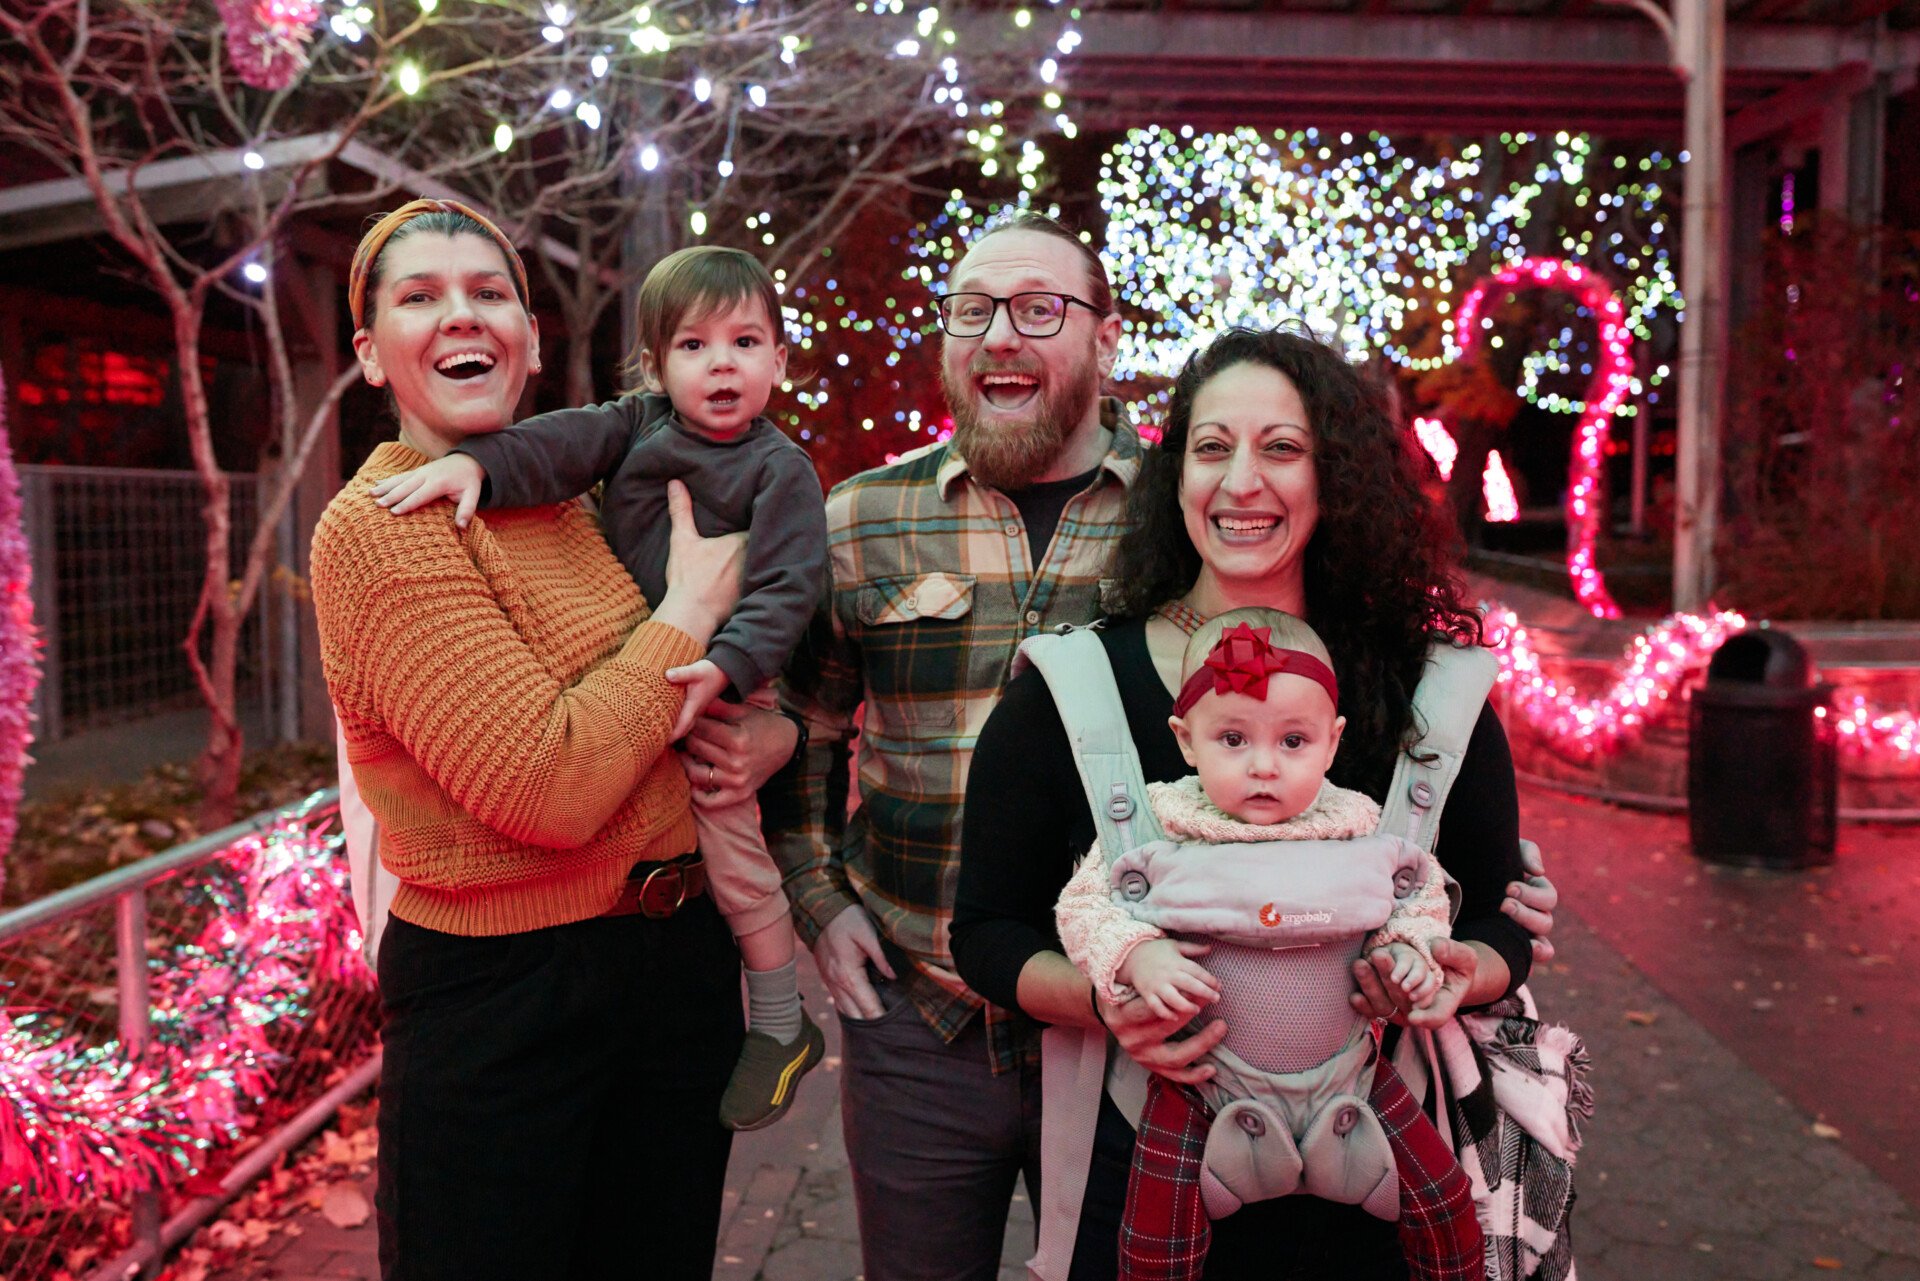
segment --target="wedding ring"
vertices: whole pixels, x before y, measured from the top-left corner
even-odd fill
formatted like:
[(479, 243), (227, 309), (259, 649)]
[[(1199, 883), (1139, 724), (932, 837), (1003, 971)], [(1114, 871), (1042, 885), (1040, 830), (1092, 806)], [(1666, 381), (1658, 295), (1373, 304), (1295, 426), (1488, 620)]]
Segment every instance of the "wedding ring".
[(715, 768), (710, 762), (708, 765), (708, 780), (705, 791), (711, 794), (719, 791), (716, 779)]

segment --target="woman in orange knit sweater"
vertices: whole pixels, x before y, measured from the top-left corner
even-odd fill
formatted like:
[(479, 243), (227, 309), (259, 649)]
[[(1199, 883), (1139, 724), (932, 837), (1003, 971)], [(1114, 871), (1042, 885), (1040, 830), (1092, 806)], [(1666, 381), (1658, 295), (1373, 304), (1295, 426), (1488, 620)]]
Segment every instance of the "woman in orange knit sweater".
[(441, 455), (470, 435), (506, 428), (539, 351), (521, 259), (496, 226), (452, 201), (416, 201), (379, 221), (358, 247), (348, 290), (364, 377), (392, 393), (400, 439), (381, 445), (326, 510), (313, 539), (312, 579), (325, 671), (359, 790), (380, 824), (380, 861), (400, 879), (379, 956), (385, 1054), (380, 1086), (378, 1204), (382, 1274), (387, 1281), (634, 1277), (705, 1278), (710, 1274), (730, 1134), (714, 1118), (743, 1035), (735, 945), (705, 892), (684, 774), (667, 741), (683, 697), (666, 672), (698, 660), (737, 598), (744, 536), (699, 539), (684, 488), (674, 486), (668, 591), (650, 608), (579, 503), (489, 512), (461, 531), (444, 503), (397, 519), (374, 504), (371, 485)]

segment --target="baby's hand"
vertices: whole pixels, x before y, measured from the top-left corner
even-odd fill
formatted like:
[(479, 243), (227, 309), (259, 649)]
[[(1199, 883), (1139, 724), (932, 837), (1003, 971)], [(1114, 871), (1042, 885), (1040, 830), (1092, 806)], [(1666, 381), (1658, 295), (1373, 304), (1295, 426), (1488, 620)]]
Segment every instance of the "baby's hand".
[(1430, 1003), (1440, 986), (1440, 974), (1437, 968), (1428, 964), (1417, 950), (1405, 942), (1392, 942), (1375, 952), (1385, 952), (1392, 960), (1392, 967), (1383, 977), (1383, 983), (1396, 1004), (1409, 1008), (1423, 1008)]
[(706, 707), (728, 687), (729, 679), (725, 672), (709, 659), (701, 659), (689, 665), (668, 669), (665, 674), (669, 683), (684, 687), (685, 701), (669, 737), (669, 742), (677, 742), (688, 734)]
[(1216, 981), (1208, 971), (1190, 958), (1207, 950), (1205, 943), (1186, 943), (1160, 938), (1150, 940), (1135, 947), (1119, 967), (1116, 976), (1122, 982), (1135, 989), (1158, 1018), (1192, 1017), (1205, 1005), (1217, 1002), (1220, 994)]
[(378, 505), (387, 508), (394, 515), (406, 514), (440, 499), (456, 500), (455, 524), (465, 530), (477, 507), (485, 471), (478, 461), (464, 454), (452, 453), (414, 469), (378, 482), (371, 491)]

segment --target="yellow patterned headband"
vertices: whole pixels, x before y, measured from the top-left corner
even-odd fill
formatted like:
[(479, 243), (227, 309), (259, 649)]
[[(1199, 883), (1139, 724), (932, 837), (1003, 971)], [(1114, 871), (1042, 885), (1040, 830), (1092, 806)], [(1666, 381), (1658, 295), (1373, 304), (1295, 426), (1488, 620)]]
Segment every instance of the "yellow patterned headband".
[(453, 213), (471, 219), (485, 230), (502, 251), (513, 275), (518, 295), (524, 307), (529, 303), (529, 293), (527, 273), (519, 253), (502, 231), (490, 220), (464, 204), (454, 200), (422, 198), (413, 201), (383, 216), (363, 237), (353, 257), (349, 278), (349, 306), (356, 330), (364, 327), (366, 294), (373, 267), (385, 245), (401, 226), (417, 217), (432, 213)]

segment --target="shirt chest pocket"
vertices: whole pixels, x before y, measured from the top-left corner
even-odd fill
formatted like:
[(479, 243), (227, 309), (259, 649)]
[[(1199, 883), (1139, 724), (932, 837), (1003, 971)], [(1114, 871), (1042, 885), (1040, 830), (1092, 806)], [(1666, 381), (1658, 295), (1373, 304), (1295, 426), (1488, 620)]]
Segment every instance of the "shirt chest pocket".
[(852, 607), (860, 628), (869, 688), (868, 731), (911, 735), (955, 727), (968, 685), (969, 638), (976, 586), (975, 576), (946, 572), (869, 579), (855, 588)]

